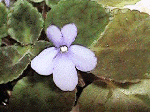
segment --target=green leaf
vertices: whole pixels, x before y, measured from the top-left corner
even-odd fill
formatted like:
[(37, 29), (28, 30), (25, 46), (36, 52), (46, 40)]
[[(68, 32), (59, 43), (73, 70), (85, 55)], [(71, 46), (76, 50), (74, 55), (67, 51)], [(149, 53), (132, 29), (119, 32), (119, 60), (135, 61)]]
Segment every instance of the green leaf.
[(30, 62), (30, 58), (28, 54), (28, 50), (26, 48), (26, 52), (20, 52), (22, 51), (20, 47), (12, 46), (8, 46), (10, 47), (4, 47), (0, 48), (0, 84), (4, 83), (8, 83), (6, 82), (11, 81), (19, 77), (23, 72), (26, 68), (27, 66)]
[(108, 78), (111, 78), (118, 81), (132, 81), (138, 79), (143, 79), (148, 78), (150, 77), (145, 74), (149, 73), (150, 69), (149, 62), (150, 64), (150, 20), (149, 15), (148, 15), (144, 13), (140, 13), (137, 11), (124, 10), (120, 10), (116, 9), (115, 11), (114, 9), (114, 17), (112, 21), (110, 22), (101, 38), (90, 48), (94, 51), (95, 51), (98, 61), (97, 66), (93, 72), (95, 75), (100, 76), (104, 76)]
[(129, 85), (128, 89), (123, 89), (121, 90), (124, 94), (129, 95), (131, 95), (135, 97), (140, 99), (148, 105), (149, 105), (150, 108), (150, 80), (148, 79), (144, 79), (146, 80), (141, 80), (141, 82), (130, 86)]
[(30, 52), (31, 56), (35, 57), (36, 56), (42, 51), (46, 48), (49, 47), (53, 46), (52, 45), (50, 42), (44, 41), (38, 41), (33, 45), (31, 47)]
[(98, 3), (103, 4), (107, 6), (120, 7), (122, 7), (126, 5), (129, 5), (137, 3), (137, 2), (141, 0), (94, 0), (92, 1), (97, 1)]
[(1, 38), (7, 36), (7, 10), (5, 6), (0, 2), (0, 46), (1, 44)]
[(30, 3), (25, 0), (18, 0), (14, 5), (14, 7), (12, 7), (8, 16), (8, 23), (9, 27), (8, 32), (12, 38), (16, 40), (22, 44), (24, 45), (33, 43), (37, 41), (38, 37), (39, 37), (43, 26), (43, 22), (42, 15), (39, 13), (37, 9), (33, 7)]
[(84, 89), (80, 97), (78, 103), (79, 101), (79, 108), (80, 112), (104, 112), (105, 108), (105, 105), (104, 105), (107, 100), (107, 96), (108, 96), (110, 89), (109, 91), (109, 87), (108, 89), (105, 84), (100, 82), (94, 82), (94, 83), (89, 85), (89, 86)]
[(36, 3), (38, 3), (43, 1), (45, 0), (29, 0)]
[[(100, 81), (96, 81), (84, 89), (79, 99), (79, 103), (80, 111), (83, 112), (87, 111), (104, 112), (132, 112), (130, 111), (138, 112), (143, 111), (141, 112), (146, 112), (150, 111), (150, 106), (148, 103), (148, 102), (150, 98), (150, 92), (149, 80), (144, 80), (140, 83), (136, 84), (134, 84), (128, 88), (127, 89), (123, 88), (119, 88), (117, 87), (113, 84), (111, 84), (111, 86), (107, 84), (105, 85), (101, 82)], [(141, 100), (143, 99), (139, 97), (141, 95), (145, 96), (145, 100)], [(114, 87), (114, 88), (112, 87), (113, 85)], [(146, 81), (147, 83), (144, 82)], [(135, 94), (136, 92), (136, 96)], [(139, 96), (137, 96), (138, 94)]]
[(7, 83), (5, 82), (11, 81), (19, 77), (23, 72), (26, 68), (30, 62), (32, 58), (33, 58), (37, 55), (43, 50), (47, 47), (49, 47), (51, 44), (49, 42), (43, 41), (37, 41), (34, 45), (30, 45), (22, 47), (18, 46), (12, 46), (4, 47), (0, 48), (0, 75), (1, 73), (0, 80), (0, 84), (3, 83)]
[(30, 77), (22, 78), (24, 79), (20, 80), (14, 88), (13, 91), (13, 95), (10, 99), (9, 107), (7, 111), (19, 111), (23, 110), (28, 112), (33, 111), (46, 112), (69, 112), (72, 108), (74, 104), (75, 98), (75, 91), (69, 92), (65, 92), (61, 91), (58, 87), (56, 87), (53, 81), (52, 76), (41, 76), (35, 73), (34, 76)]
[(50, 7), (52, 8), (53, 7), (57, 5), (60, 0), (45, 0), (46, 4)]
[(92, 2), (88, 0), (69, 0), (65, 1), (61, 1), (54, 7), (48, 12), (47, 17), (45, 21), (45, 31), (47, 27), (53, 24), (61, 28), (62, 27), (66, 24), (73, 23), (77, 26), (78, 30), (78, 35), (75, 41), (75, 43), (81, 44), (85, 46), (90, 46), (99, 36), (104, 30), (105, 26), (108, 24), (109, 20), (109, 14), (106, 13), (104, 8), (100, 5), (95, 2)]
[(146, 112), (150, 111), (150, 109), (148, 105), (147, 105), (141, 100), (131, 95), (127, 95), (123, 93), (118, 89), (117, 89), (113, 91), (113, 95), (109, 98), (105, 105), (106, 111), (109, 112), (107, 111), (118, 112), (122, 112), (133, 111), (137, 112), (139, 111)]

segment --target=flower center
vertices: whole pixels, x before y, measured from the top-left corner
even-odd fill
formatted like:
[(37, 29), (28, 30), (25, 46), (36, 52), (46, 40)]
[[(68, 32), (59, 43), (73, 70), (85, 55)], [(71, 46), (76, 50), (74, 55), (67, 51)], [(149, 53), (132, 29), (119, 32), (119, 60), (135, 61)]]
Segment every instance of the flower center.
[(60, 49), (61, 52), (63, 53), (68, 51), (68, 47), (66, 46), (61, 46)]

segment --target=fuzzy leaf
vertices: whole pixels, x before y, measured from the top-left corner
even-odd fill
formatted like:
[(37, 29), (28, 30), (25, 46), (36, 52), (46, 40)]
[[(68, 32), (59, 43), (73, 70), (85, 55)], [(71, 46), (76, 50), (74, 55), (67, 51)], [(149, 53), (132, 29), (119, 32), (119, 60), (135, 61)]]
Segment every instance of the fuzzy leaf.
[(32, 111), (45, 112), (68, 112), (72, 109), (75, 99), (75, 91), (69, 92), (64, 92), (57, 88), (54, 83), (52, 77), (53, 76), (46, 76), (48, 77), (41, 76), (37, 74), (33, 74), (35, 75), (31, 77), (22, 78), (24, 79), (20, 80), (14, 88), (12, 96), (10, 99), (9, 107), (7, 111), (21, 111), (23, 110), (28, 112)]
[(93, 112), (91, 111), (100, 112), (104, 112), (105, 108), (105, 105), (104, 105), (107, 100), (107, 96), (108, 96), (110, 90), (108, 90), (110, 89), (106, 87), (105, 83), (100, 82), (96, 82), (92, 84), (91, 84), (83, 90), (83, 91), (80, 97), (78, 103), (79, 101), (79, 108), (80, 112)]
[(107, 6), (120, 7), (122, 7), (126, 5), (138, 3), (137, 2), (141, 0), (94, 0), (92, 1), (97, 1), (98, 3), (103, 4)]
[(133, 96), (138, 98), (145, 102), (148, 106), (149, 105), (150, 108), (150, 80), (148, 79), (144, 79), (146, 80), (141, 80), (141, 82), (130, 86), (126, 89), (121, 89), (122, 92), (127, 95), (133, 95)]
[(0, 2), (0, 46), (1, 44), (1, 38), (7, 36), (7, 10), (5, 6)]
[(43, 1), (45, 0), (29, 0), (36, 3), (38, 3)]
[(57, 3), (61, 0), (45, 0), (45, 1), (48, 6), (52, 8), (53, 7), (57, 5)]
[[(80, 111), (82, 112), (87, 111), (106, 112), (127, 112), (133, 111), (137, 112), (139, 111), (146, 112), (150, 111), (150, 105), (148, 104), (150, 97), (150, 91), (149, 93), (150, 86), (147, 86), (145, 82), (149, 83), (148, 79), (140, 83), (136, 84), (134, 84), (128, 88), (127, 89), (123, 88), (120, 88), (116, 87), (113, 89), (112, 85), (114, 86), (116, 86), (112, 84), (111, 86), (107, 85), (104, 86), (101, 81), (97, 81), (85, 88), (83, 92), (80, 97), (79, 102)], [(139, 97), (143, 95), (143, 96), (146, 96), (142, 98)]]
[(66, 24), (71, 23), (75, 23), (78, 29), (78, 35), (76, 39), (75, 38), (75, 43), (81, 44), (85, 46), (90, 46), (99, 36), (104, 30), (105, 26), (108, 24), (109, 18), (109, 14), (106, 13), (104, 8), (100, 5), (95, 2), (92, 2), (88, 0), (82, 0), (84, 1), (78, 0), (69, 0), (65, 1), (61, 1), (54, 7), (48, 12), (47, 18), (45, 22), (45, 32), (47, 27), (53, 24), (61, 28)]
[(38, 41), (33, 45), (32, 46), (30, 50), (30, 52), (31, 56), (35, 57), (36, 56), (42, 51), (46, 48), (51, 47), (53, 45), (49, 42), (45, 41)]
[(94, 50), (98, 59), (97, 67), (96, 68), (93, 72), (95, 75), (100, 76), (105, 76), (105, 77), (114, 79), (120, 81), (130, 81), (138, 79), (150, 78), (145, 74), (149, 73), (150, 67), (149, 65), (150, 61), (150, 20), (149, 15), (142, 13), (137, 12), (139, 11), (121, 10), (115, 9), (117, 10), (114, 10), (115, 14), (113, 19), (108, 26), (103, 35), (95, 44), (91, 49)]
[(0, 48), (0, 84), (3, 83), (7, 83), (5, 82), (11, 81), (19, 77), (23, 72), (26, 68), (27, 66), (30, 62), (30, 57), (29, 57), (27, 49), (26, 48), (26, 52), (22, 52), (23, 50), (22, 48), (22, 51), (20, 47), (12, 46), (8, 46), (10, 47), (4, 47)]
[(105, 105), (106, 111), (110, 111), (114, 112), (119, 111), (117, 112), (133, 111), (137, 112), (139, 111), (146, 112), (150, 111), (150, 109), (148, 105), (146, 104), (141, 100), (131, 95), (127, 95), (123, 93), (118, 89), (117, 89), (113, 91), (113, 95), (109, 98)]
[(37, 40), (41, 32), (43, 25), (43, 20), (41, 15), (30, 3), (25, 0), (18, 0), (14, 5), (14, 7), (12, 7), (8, 16), (8, 23), (9, 27), (8, 32), (11, 36), (11, 37), (19, 42), (24, 45), (28, 44), (33, 43)]
[(0, 48), (0, 75), (1, 73), (0, 80), (0, 84), (3, 83), (7, 83), (5, 82), (11, 81), (19, 77), (23, 72), (26, 68), (29, 63), (30, 63), (31, 59), (35, 57), (37, 55), (43, 50), (47, 47), (50, 46), (50, 43), (45, 41), (37, 41), (34, 45), (30, 45), (22, 47), (17, 46), (13, 46), (5, 47)]

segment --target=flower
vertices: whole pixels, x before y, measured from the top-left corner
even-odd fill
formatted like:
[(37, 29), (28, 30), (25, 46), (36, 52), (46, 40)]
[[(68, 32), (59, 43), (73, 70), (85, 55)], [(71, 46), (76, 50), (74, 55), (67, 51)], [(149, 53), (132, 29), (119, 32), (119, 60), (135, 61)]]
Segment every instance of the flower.
[(78, 79), (76, 67), (78, 70), (85, 71), (90, 71), (95, 68), (95, 67), (97, 63), (97, 59), (95, 56), (94, 52), (93, 52), (87, 48), (79, 45), (71, 45), (77, 35), (77, 28), (73, 22), (72, 24), (68, 24), (64, 26), (61, 30), (57, 27), (53, 25), (49, 26), (47, 29), (46, 34), (50, 41), (52, 41), (55, 46), (56, 47), (51, 47), (44, 50), (37, 56), (31, 61), (31, 66), (38, 74), (45, 75), (49, 75), (53, 73), (53, 79), (57, 87), (58, 86), (61, 90), (66, 91), (73, 91), (78, 83)]
[[(8, 8), (10, 4), (10, 0), (4, 0), (5, 3)], [(1, 3), (2, 0), (0, 0)]]

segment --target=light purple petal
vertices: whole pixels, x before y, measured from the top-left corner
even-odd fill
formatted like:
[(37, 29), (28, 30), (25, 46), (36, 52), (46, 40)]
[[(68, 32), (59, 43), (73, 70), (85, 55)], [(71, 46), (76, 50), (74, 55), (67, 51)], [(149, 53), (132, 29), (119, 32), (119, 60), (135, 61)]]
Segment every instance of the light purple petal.
[(78, 83), (78, 79), (77, 72), (75, 68), (75, 64), (69, 59), (68, 58), (65, 54), (61, 54), (54, 59), (55, 60), (54, 63), (55, 61), (54, 65), (56, 66), (54, 66), (53, 75), (53, 79), (55, 83), (61, 90), (66, 91), (73, 91)]
[(75, 39), (75, 38), (77, 35), (77, 28), (73, 22), (72, 24), (68, 24), (64, 26), (61, 30), (61, 32), (63, 36), (63, 44), (68, 46), (69, 47)]
[(58, 47), (61, 45), (62, 45), (62, 40), (63, 42), (62, 37), (62, 35), (59, 28), (53, 25), (52, 25), (48, 27), (46, 33), (49, 40), (52, 41), (55, 46)]
[(4, 0), (7, 7), (9, 7), (10, 3), (10, 0)]
[(38, 74), (44, 75), (48, 75), (52, 74), (53, 70), (53, 60), (56, 55), (58, 52), (55, 47), (50, 47), (52, 48), (48, 48), (44, 50), (37, 56), (31, 61), (31, 68), (35, 70)]
[(75, 63), (77, 69), (83, 71), (89, 71), (93, 70), (96, 66), (97, 62), (97, 58), (95, 56), (94, 52), (93, 52), (89, 49), (85, 47), (77, 45), (71, 45), (69, 50), (71, 51), (69, 51), (70, 55), (69, 56), (71, 60)]

